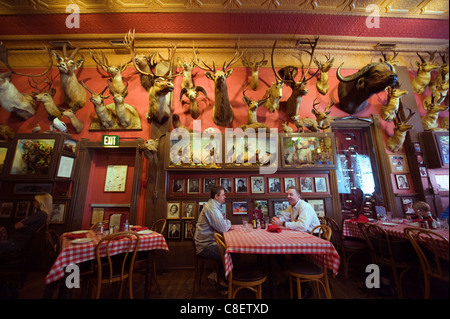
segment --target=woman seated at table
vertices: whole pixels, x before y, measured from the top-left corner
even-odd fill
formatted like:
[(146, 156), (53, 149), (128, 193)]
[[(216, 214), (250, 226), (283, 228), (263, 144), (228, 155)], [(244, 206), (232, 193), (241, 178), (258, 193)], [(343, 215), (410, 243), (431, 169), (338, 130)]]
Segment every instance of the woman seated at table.
[(52, 210), (53, 199), (51, 195), (47, 193), (48, 194), (35, 195), (34, 201), (33, 214), (15, 224), (14, 226), (15, 232), (6, 240), (0, 241), (0, 255), (6, 253), (21, 251), (33, 237), (36, 231), (43, 225), (47, 223)]
[(280, 226), (284, 226), (288, 229), (310, 233), (314, 227), (320, 225), (320, 222), (312, 206), (308, 203), (302, 200), (301, 199), (300, 190), (294, 186), (288, 188), (287, 193), (287, 198), (289, 203), (289, 207), (283, 212), (282, 212), (280, 217), (276, 217), (276, 216), (272, 218), (272, 224)]

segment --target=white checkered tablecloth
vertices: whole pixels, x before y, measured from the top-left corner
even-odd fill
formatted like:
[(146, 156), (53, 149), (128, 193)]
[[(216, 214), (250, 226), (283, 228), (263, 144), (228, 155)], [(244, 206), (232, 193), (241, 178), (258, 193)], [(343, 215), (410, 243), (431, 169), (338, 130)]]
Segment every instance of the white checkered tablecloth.
[(233, 225), (232, 230), (224, 233), (224, 238), (227, 246), (227, 250), (225, 254), (225, 271), (227, 276), (233, 267), (230, 253), (257, 254), (309, 254), (314, 261), (332, 270), (335, 277), (337, 275), (340, 263), (340, 257), (332, 243), (307, 233), (299, 231), (294, 231), (282, 228), (281, 233), (275, 233), (260, 229), (255, 229), (250, 232), (246, 232), (241, 225)]
[[(93, 239), (92, 241), (84, 244), (72, 244), (70, 240), (63, 236), (62, 237), (62, 249), (60, 253), (45, 279), (47, 285), (63, 277), (65, 273), (65, 268), (70, 264), (77, 264), (86, 261), (95, 259), (95, 248), (102, 236), (95, 236), (91, 230), (86, 236)], [(164, 236), (156, 232), (151, 233), (146, 235), (140, 235), (140, 241), (138, 251), (158, 250), (156, 249), (165, 250), (169, 250), (166, 242)], [(125, 252), (128, 242), (128, 241), (124, 239), (122, 240), (116, 240), (112, 246), (111, 253), (113, 255)], [(105, 257), (105, 249), (100, 249), (100, 255)]]

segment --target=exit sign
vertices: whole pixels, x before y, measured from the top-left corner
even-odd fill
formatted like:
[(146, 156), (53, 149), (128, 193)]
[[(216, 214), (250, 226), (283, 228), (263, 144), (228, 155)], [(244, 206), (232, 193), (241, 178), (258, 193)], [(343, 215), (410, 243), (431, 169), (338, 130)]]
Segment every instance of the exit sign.
[(119, 136), (117, 135), (103, 135), (102, 141), (102, 145), (105, 146), (119, 146)]

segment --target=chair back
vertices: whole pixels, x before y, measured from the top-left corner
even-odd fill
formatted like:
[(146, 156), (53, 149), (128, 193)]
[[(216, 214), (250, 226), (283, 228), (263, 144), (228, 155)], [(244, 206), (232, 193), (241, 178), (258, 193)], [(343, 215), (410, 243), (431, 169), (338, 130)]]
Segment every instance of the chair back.
[(157, 232), (161, 234), (163, 234), (164, 231), (166, 226), (166, 219), (159, 219), (152, 224), (151, 229), (153, 231)]
[(330, 241), (332, 235), (332, 231), (331, 228), (326, 225), (318, 225), (312, 229), (311, 234), (313, 234), (317, 232), (318, 237), (325, 240)]
[(337, 223), (333, 218), (326, 216), (324, 218), (325, 222), (325, 226), (326, 225), (331, 228), (332, 233), (331, 237), (331, 241), (338, 251), (340, 250), (342, 243), (342, 233), (341, 229)]
[(60, 248), (61, 246), (60, 242), (60, 238), (58, 234), (55, 230), (50, 230), (49, 228), (46, 233), (46, 238), (48, 255), (49, 261), (48, 259), (49, 266), (49, 270), (53, 264), (58, 256), (60, 252)]
[(222, 261), (222, 262), (225, 268), (225, 254), (227, 247), (224, 238), (221, 234), (217, 233), (215, 233), (214, 236), (216, 242), (218, 246)]

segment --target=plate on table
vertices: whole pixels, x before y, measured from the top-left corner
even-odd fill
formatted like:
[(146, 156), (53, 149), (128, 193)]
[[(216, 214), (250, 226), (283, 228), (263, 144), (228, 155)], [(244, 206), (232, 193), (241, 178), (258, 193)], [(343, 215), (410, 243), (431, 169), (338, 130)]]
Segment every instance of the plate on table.
[(138, 231), (137, 233), (141, 235), (143, 235), (150, 234), (154, 231), (150, 230), (147, 229), (147, 230)]
[(389, 226), (398, 226), (398, 224), (397, 223), (383, 222), (382, 225)]
[(72, 231), (71, 234), (84, 234), (90, 232), (87, 230), (80, 230), (76, 231)]
[(79, 238), (78, 239), (74, 239), (74, 240), (70, 242), (73, 244), (82, 244), (90, 242), (94, 239), (90, 238)]

